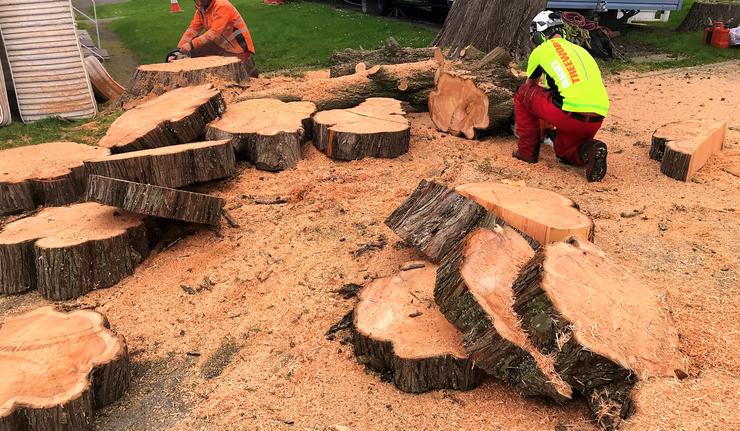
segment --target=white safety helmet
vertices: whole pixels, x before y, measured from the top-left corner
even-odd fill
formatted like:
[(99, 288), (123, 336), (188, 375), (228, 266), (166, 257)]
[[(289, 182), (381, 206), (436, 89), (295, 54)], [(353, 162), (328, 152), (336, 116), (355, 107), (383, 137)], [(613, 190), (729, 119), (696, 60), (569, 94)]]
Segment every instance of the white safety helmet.
[(551, 30), (564, 26), (564, 22), (559, 13), (547, 10), (539, 13), (532, 21), (530, 27), (530, 35), (531, 39), (535, 45), (539, 45), (543, 43), (555, 32)]

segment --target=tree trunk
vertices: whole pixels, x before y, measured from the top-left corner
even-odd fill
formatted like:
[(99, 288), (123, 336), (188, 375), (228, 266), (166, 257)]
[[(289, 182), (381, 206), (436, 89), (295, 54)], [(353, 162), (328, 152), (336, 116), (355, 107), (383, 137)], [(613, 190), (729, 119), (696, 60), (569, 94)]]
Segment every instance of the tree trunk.
[(460, 194), (476, 202), (522, 233), (542, 244), (561, 241), (571, 237), (575, 237), (584, 241), (593, 241), (595, 229), (593, 221), (588, 217), (580, 212), (577, 206), (572, 200), (551, 191), (533, 188), (494, 183), (474, 183), (457, 186), (456, 191)]
[(126, 91), (121, 98), (121, 104), (125, 109), (129, 109), (140, 103), (149, 96), (158, 96), (174, 89), (191, 86), (197, 86), (208, 83), (216, 83), (225, 84), (246, 82), (249, 78), (249, 74), (245, 65), (237, 57), (224, 57), (213, 56), (209, 57), (188, 58), (168, 63), (142, 65), (136, 71), (130, 87)]
[(405, 63), (411, 63), (429, 60), (435, 57), (435, 48), (413, 48), (401, 47), (395, 39), (391, 37), (383, 42), (376, 50), (358, 50), (348, 49), (334, 52), (331, 58), (331, 64), (330, 75), (332, 78), (349, 75), (356, 73), (358, 64), (363, 64), (364, 67), (369, 68), (378, 65), (391, 65)]
[(87, 191), (87, 200), (124, 209), (131, 212), (152, 216), (189, 222), (213, 225), (218, 225), (221, 217), (225, 201), (221, 198), (203, 194), (110, 178), (94, 175), (90, 175)]
[(529, 31), (531, 20), (541, 11), (546, 9), (547, 0), (521, 0), (517, 1), (503, 0), (459, 0), (455, 1), (441, 30), (432, 45), (443, 48), (450, 48), (451, 57), (455, 57), (464, 48), (471, 45), (484, 52), (489, 52), (497, 47), (502, 47), (513, 53), (516, 58), (523, 58), (531, 51), (532, 45), (529, 38)]
[(537, 397), (547, 397), (561, 404), (571, 398), (571, 387), (555, 372), (553, 360), (539, 352), (529, 340), (512, 308), (513, 300), (512, 285), (520, 270), (534, 255), (534, 251), (528, 242), (512, 228), (497, 226), (492, 229), (484, 228), (478, 229), (469, 235), (465, 241), (444, 259), (438, 272), (435, 291), (435, 300), (448, 321), (464, 334), (463, 339), (465, 350), (474, 363), (489, 374), (512, 384), (526, 396)]
[(726, 22), (732, 20), (735, 24), (740, 23), (740, 3), (736, 2), (707, 2), (697, 1), (692, 6), (683, 22), (679, 26), (676, 30), (687, 32), (700, 31), (711, 25), (710, 22), (719, 21)]
[[(0, 395), (0, 430), (88, 431), (94, 429), (95, 410), (106, 406), (123, 396), (130, 382), (130, 365), (127, 347), (124, 338), (110, 330), (107, 319), (95, 311), (81, 310), (68, 313), (57, 312), (51, 307), (43, 307), (22, 315), (7, 319), (0, 327), (3, 353), (0, 357), (0, 380), (6, 386)], [(86, 383), (77, 385), (82, 379)]]
[(127, 111), (112, 124), (98, 145), (110, 149), (114, 153), (119, 153), (193, 142), (203, 135), (207, 124), (219, 117), (225, 110), (225, 103), (220, 92), (211, 85), (207, 84), (198, 86), (176, 89)]
[(410, 123), (405, 117), (399, 100), (385, 98), (370, 98), (353, 108), (341, 110), (333, 110), (320, 112), (313, 117), (314, 146), (331, 158), (339, 160), (356, 160), (368, 157), (385, 158), (394, 158), (408, 152), (410, 140)]
[(236, 151), (259, 169), (269, 171), (279, 171), (294, 168), (302, 158), (302, 146), (310, 137), (312, 128), (311, 117), (316, 111), (316, 106), (310, 102), (298, 102), (286, 103), (276, 99), (253, 99), (230, 105), (222, 118), (208, 125), (206, 131), (206, 139), (227, 139), (231, 141)]
[(224, 178), (234, 175), (236, 171), (234, 150), (230, 142), (225, 140), (176, 145), (149, 150), (144, 150), (118, 154), (85, 161), (85, 166), (89, 175), (96, 175), (171, 188), (178, 188), (193, 184)]
[(386, 219), (385, 224), (407, 243), (415, 247), (433, 262), (440, 262), (442, 258), (459, 245), (464, 239), (468, 233), (478, 227), (493, 227), (496, 223), (496, 217), (488, 212), (478, 204), (464, 197), (443, 185), (423, 180), (410, 197)]
[(722, 122), (693, 120), (673, 123), (663, 126), (654, 133), (650, 153), (650, 158), (661, 162), (661, 173), (680, 181), (690, 181), (706, 163), (712, 155), (723, 150), (726, 136), (727, 124)]
[(0, 216), (34, 209), (39, 205), (63, 205), (77, 201), (84, 191), (86, 176), (83, 160), (109, 155), (109, 149), (68, 142), (54, 142), (21, 147), (0, 151)]
[(141, 217), (93, 203), (84, 203), (65, 207), (47, 208), (35, 215), (8, 224), (0, 233), (0, 293), (16, 294), (36, 287), (44, 298), (54, 300), (67, 300), (76, 298), (94, 289), (110, 287), (125, 277), (133, 274), (134, 268), (149, 255), (148, 230)]
[(468, 390), (476, 387), (480, 380), (480, 373), (466, 355), (462, 346), (461, 335), (433, 305), (433, 295), (436, 266), (428, 265), (424, 267), (401, 272), (395, 276), (376, 280), (360, 292), (359, 301), (355, 309), (353, 321), (355, 356), (370, 369), (385, 375), (390, 374), (396, 387), (404, 392), (419, 393), (437, 389), (449, 389)]
[(124, 93), (125, 89), (116, 81), (112, 78), (105, 68), (95, 56), (92, 55), (85, 58), (84, 63), (85, 69), (88, 75), (96, 97), (99, 101), (104, 102), (117, 99)]

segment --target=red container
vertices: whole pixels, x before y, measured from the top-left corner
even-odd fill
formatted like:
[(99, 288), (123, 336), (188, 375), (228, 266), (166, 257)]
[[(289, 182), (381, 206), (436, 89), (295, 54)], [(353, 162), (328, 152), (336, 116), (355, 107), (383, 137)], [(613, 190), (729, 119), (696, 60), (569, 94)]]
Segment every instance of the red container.
[(711, 45), (716, 48), (729, 48), (730, 44), (730, 30), (725, 28), (721, 22), (718, 27), (716, 22), (715, 27), (712, 32)]

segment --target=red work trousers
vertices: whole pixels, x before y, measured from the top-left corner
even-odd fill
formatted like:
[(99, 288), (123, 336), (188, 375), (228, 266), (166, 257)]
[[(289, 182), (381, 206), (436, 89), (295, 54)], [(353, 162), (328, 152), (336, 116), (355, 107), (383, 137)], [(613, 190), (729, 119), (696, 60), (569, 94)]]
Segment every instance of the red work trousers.
[(519, 137), (518, 149), (521, 157), (528, 160), (537, 161), (541, 142), (540, 129), (540, 120), (544, 120), (557, 128), (556, 138), (554, 144), (555, 155), (577, 166), (582, 166), (584, 162), (579, 155), (579, 147), (588, 140), (593, 139), (603, 122), (590, 122), (573, 118), (555, 105), (552, 101), (552, 94), (542, 86), (524, 83), (519, 90), (515, 97), (516, 132)]

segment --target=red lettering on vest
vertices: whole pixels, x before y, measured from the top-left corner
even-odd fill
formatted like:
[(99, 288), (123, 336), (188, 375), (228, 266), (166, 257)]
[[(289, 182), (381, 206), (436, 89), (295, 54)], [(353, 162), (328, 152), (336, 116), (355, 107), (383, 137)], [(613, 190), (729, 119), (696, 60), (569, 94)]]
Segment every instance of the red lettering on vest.
[(578, 73), (568, 54), (567, 53), (560, 43), (554, 40), (552, 42), (556, 52), (560, 58), (565, 68), (568, 72), (572, 83), (575, 84), (581, 81)]

